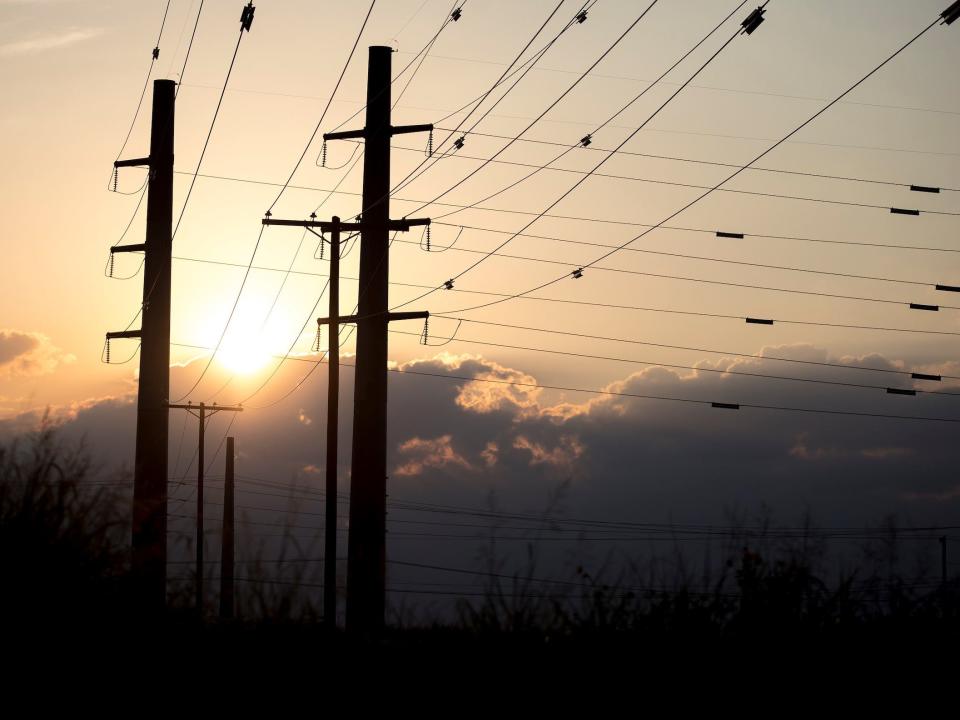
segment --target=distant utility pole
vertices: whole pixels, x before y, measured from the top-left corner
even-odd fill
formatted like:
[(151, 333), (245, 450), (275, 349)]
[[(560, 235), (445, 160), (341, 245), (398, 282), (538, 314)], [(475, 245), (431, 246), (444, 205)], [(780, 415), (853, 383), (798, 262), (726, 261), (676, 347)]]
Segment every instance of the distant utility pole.
[(168, 444), (168, 430), (170, 306), (174, 157), (175, 81), (155, 80), (154, 86), (149, 157), (115, 161), (115, 170), (122, 167), (145, 166), (149, 169), (146, 238), (145, 244), (112, 247), (111, 252), (145, 252), (141, 330), (107, 333), (108, 348), (110, 339), (137, 337), (141, 339), (132, 520), (132, 573), (134, 578), (136, 599), (139, 609), (152, 615), (162, 614), (166, 605), (166, 535)]
[[(339, 271), (341, 230), (363, 231), (366, 223), (344, 223), (335, 215), (330, 222), (317, 221), (313, 214), (310, 221), (264, 219), (262, 224), (303, 227), (316, 235), (319, 228), (321, 242), (329, 242), (331, 246), (331, 263), (329, 287), (329, 317), (317, 319), (318, 327), (328, 324), (328, 369), (329, 373), (326, 448), (324, 584), (324, 624), (331, 629), (336, 628), (336, 590), (338, 462), (339, 345), (339, 329), (341, 324), (358, 323), (359, 315), (340, 316), (339, 311)], [(430, 224), (430, 220), (402, 220), (387, 222), (388, 230), (408, 231), (411, 227)], [(386, 313), (386, 320), (425, 319), (429, 317), (429, 312)], [(324, 231), (330, 233), (329, 240), (323, 236)], [(348, 613), (351, 602), (348, 596)], [(352, 482), (352, 490), (357, 486)], [(351, 498), (351, 518), (353, 505)]]
[(221, 551), (220, 619), (225, 620), (234, 618), (234, 553), (235, 549), (234, 528), (235, 497), (234, 492), (234, 472), (235, 446), (233, 437), (226, 437), (226, 448), (224, 486), (224, 502)]
[(945, 588), (947, 583), (948, 576), (947, 547), (947, 536), (940, 536), (939, 541), (941, 548), (941, 577), (942, 587)]
[(202, 402), (195, 406), (191, 402), (185, 405), (167, 404), (168, 409), (183, 409), (198, 418), (199, 424), (197, 482), (196, 539), (196, 596), (195, 600), (197, 616), (202, 618), (203, 610), (203, 573), (204, 519), (203, 505), (205, 430), (206, 420), (213, 415), (221, 411), (242, 412), (243, 408), (239, 406), (221, 406), (214, 403), (211, 407)]

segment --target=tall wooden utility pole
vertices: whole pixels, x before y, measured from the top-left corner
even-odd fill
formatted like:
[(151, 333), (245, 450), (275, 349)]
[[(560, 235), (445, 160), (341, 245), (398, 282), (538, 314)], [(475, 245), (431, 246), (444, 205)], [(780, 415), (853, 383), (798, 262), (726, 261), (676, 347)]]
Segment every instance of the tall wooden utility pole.
[(115, 161), (115, 167), (146, 166), (149, 170), (149, 178), (145, 244), (113, 247), (110, 252), (145, 252), (141, 330), (107, 333), (107, 339), (136, 337), (141, 339), (132, 520), (132, 570), (138, 609), (151, 615), (162, 614), (166, 603), (166, 538), (168, 434), (170, 307), (174, 157), (175, 81), (158, 79), (154, 83), (150, 152), (150, 157)]
[(391, 126), (392, 47), (371, 46), (369, 52), (365, 128), (361, 130), (326, 134), (323, 140), (361, 138), (365, 142), (360, 277), (352, 450), (351, 492), (348, 549), (347, 629), (366, 634), (379, 631), (384, 622), (385, 593), (386, 471), (388, 324), (390, 156), (390, 139), (396, 134), (430, 131), (433, 125)]
[(202, 617), (203, 611), (204, 514), (203, 508), (204, 498), (203, 494), (204, 486), (205, 454), (205, 432), (206, 420), (211, 416), (221, 411), (242, 412), (243, 408), (239, 406), (221, 406), (214, 403), (211, 407), (202, 402), (195, 406), (191, 403), (184, 405), (171, 404), (166, 406), (171, 409), (183, 409), (198, 418), (199, 422), (197, 482), (196, 539), (196, 587), (195, 607), (198, 617)]
[[(339, 281), (340, 235), (343, 230), (363, 231), (366, 221), (359, 223), (344, 223), (335, 215), (331, 222), (317, 221), (313, 214), (310, 221), (272, 219), (268, 216), (262, 221), (264, 225), (273, 225), (303, 227), (316, 235), (319, 228), (321, 242), (327, 241), (322, 232), (330, 232), (331, 255), (329, 317), (317, 319), (318, 326), (329, 325), (328, 361), (329, 367), (327, 429), (326, 442), (326, 486), (324, 577), (324, 622), (330, 629), (336, 626), (336, 556), (338, 453), (339, 345), (339, 328), (341, 324), (359, 323), (360, 315), (339, 316)], [(414, 312), (396, 313), (384, 312), (384, 332), (386, 332), (386, 323), (392, 320), (425, 319), (429, 317), (429, 312)], [(430, 225), (429, 219), (388, 221), (387, 230), (407, 231), (414, 226)], [(351, 517), (354, 502), (351, 498)], [(348, 614), (351, 601), (348, 595)], [(378, 625), (382, 623), (382, 611)], [(352, 492), (356, 485), (352, 482)], [(384, 539), (381, 533), (381, 544)]]
[(235, 549), (234, 524), (235, 499), (234, 492), (234, 470), (235, 448), (233, 437), (226, 437), (226, 448), (224, 486), (224, 504), (221, 549), (220, 616), (221, 620), (233, 619), (234, 615), (234, 553)]

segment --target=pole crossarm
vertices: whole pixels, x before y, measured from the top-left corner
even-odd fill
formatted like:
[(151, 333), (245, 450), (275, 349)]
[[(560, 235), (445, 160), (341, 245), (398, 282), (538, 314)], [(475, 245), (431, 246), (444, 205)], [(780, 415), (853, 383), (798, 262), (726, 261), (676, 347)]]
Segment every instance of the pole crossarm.
[(221, 411), (226, 411), (243, 412), (243, 406), (223, 406), (215, 404), (211, 405), (207, 405), (203, 403), (197, 404), (187, 403), (189, 404), (166, 404), (167, 409), (182, 409), (190, 411), (203, 409), (209, 415)]
[(142, 334), (142, 330), (127, 330), (123, 331), (110, 332), (106, 333), (106, 340), (119, 339), (141, 338)]
[[(330, 221), (274, 219), (267, 217), (262, 219), (262, 226), (272, 226), (299, 227), (308, 229), (317, 228), (324, 232), (332, 232), (336, 224)], [(386, 225), (386, 230), (406, 232), (412, 227), (419, 226), (429, 226), (432, 221), (428, 218), (403, 218), (399, 220), (389, 220)], [(352, 223), (342, 222), (337, 226), (343, 231), (359, 231), (376, 229), (375, 225), (365, 222), (356, 222)]]
[[(387, 318), (388, 322), (404, 320), (423, 319), (429, 318), (430, 313), (427, 311), (414, 311), (410, 312), (391, 312), (387, 313)], [(340, 324), (354, 324), (363, 318), (358, 315), (348, 315), (336, 317), (336, 322)], [(331, 318), (327, 317), (322, 317), (317, 319), (317, 324), (321, 326), (331, 324)]]
[[(359, 130), (341, 131), (337, 132), (327, 133), (323, 134), (323, 140), (365, 139), (367, 136), (367, 129), (361, 129)], [(406, 134), (420, 132), (431, 132), (434, 128), (433, 124), (414, 124), (416, 125), (398, 126), (389, 126), (389, 135)]]
[(118, 160), (114, 161), (114, 167), (117, 168), (128, 167), (151, 166), (151, 157), (146, 157), (144, 158), (137, 158), (125, 160)]
[(110, 253), (121, 253), (146, 252), (146, 243), (139, 243), (141, 244), (118, 245), (110, 248)]

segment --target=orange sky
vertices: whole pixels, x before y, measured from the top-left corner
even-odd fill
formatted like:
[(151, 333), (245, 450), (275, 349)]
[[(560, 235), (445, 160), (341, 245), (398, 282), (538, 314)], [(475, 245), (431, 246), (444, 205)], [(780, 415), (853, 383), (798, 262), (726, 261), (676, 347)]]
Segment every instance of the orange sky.
[[(0, 1), (0, 75), (8, 100), (0, 106), (3, 258), (0, 274), (0, 328), (35, 348), (0, 367), (0, 414), (130, 392), (137, 362), (111, 367), (100, 363), (104, 332), (124, 328), (138, 310), (141, 276), (122, 282), (103, 277), (107, 253), (131, 217), (138, 197), (107, 192), (110, 168), (131, 119), (159, 26), (164, 2)], [(754, 35), (739, 37), (625, 149), (629, 151), (731, 163), (746, 162), (807, 117), (937, 16), (946, 2), (773, 2), (766, 23)], [(265, 2), (259, 3), (253, 30), (244, 38), (201, 173), (276, 183), (285, 180), (318, 118), (367, 8), (365, 3)], [(937, 27), (874, 78), (762, 162), (768, 167), (958, 188), (960, 102), (953, 72), (960, 62), (958, 28)], [(754, 354), (765, 346), (808, 343), (839, 357), (876, 353), (920, 367), (944, 367), (956, 357), (957, 338), (783, 325), (765, 327), (718, 319), (516, 301), (470, 314), (478, 319)], [(190, 260), (248, 264), (263, 212), (276, 194), (276, 187), (199, 178), (175, 244), (172, 341), (206, 347), (217, 342), (244, 271)], [(949, 331), (960, 330), (957, 312), (919, 313), (902, 306), (795, 295), (591, 270), (544, 293), (559, 298), (717, 313)], [(736, 2), (662, 0), (595, 72), (524, 137), (574, 143), (644, 87), (733, 8)], [(556, 3), (474, 2), (442, 34), (395, 112), (395, 124), (433, 122), (487, 89)], [(771, 235), (938, 247), (954, 247), (958, 217), (900, 217), (881, 210), (716, 192), (669, 224)], [(640, 249), (919, 281), (960, 284), (957, 255), (757, 238), (729, 242), (704, 233), (659, 230), (637, 243)], [(576, 78), (640, 12), (641, 3), (600, 0), (585, 23), (570, 30), (476, 130), (499, 135), (517, 134)], [(196, 164), (235, 42), (240, 3), (207, 3), (177, 105), (177, 213)], [(313, 325), (294, 342), (322, 286), (322, 278), (293, 274), (277, 297), (283, 273), (255, 270), (245, 288), (226, 341), (226, 358), (253, 347), (276, 353), (309, 351)], [(816, 275), (622, 251), (602, 264), (651, 273), (948, 305), (951, 298), (921, 286)], [(394, 68), (405, 65), (437, 29), (449, 7), (449, 0), (404, 0), (378, 4), (322, 131), (335, 127), (361, 106), (368, 44), (394, 43)], [(552, 213), (637, 223), (657, 223), (697, 194), (693, 189), (610, 178), (591, 178)], [(959, 194), (920, 195), (900, 188), (748, 172), (730, 184), (737, 189), (960, 212)], [(630, 373), (622, 364), (452, 343), (446, 351), (482, 353), (548, 383), (601, 387)], [(472, 263), (477, 255), (456, 251), (428, 254), (418, 249), (419, 231), (394, 246), (392, 279), (434, 287)], [(737, 27), (734, 21), (593, 141), (597, 147), (614, 147), (661, 103)], [(513, 293), (568, 271), (562, 266), (493, 258), (458, 281), (457, 288)], [(717, 183), (724, 168), (619, 155), (602, 168), (608, 174), (698, 185)], [(626, 352), (623, 347), (465, 325), (460, 338), (606, 355)], [(488, 203), (496, 208), (539, 212), (576, 180), (574, 173), (547, 172)], [(398, 194), (392, 214), (399, 216), (430, 199), (480, 163), (450, 157)], [(181, 64), (197, 3), (174, 0), (160, 44), (159, 76), (172, 77)], [(546, 218), (528, 232), (601, 244), (619, 244), (639, 232), (629, 226)], [(602, 249), (517, 237), (503, 252), (564, 261), (572, 269), (597, 257)], [(504, 164), (489, 167), (444, 199), (469, 204), (514, 181), (528, 169)], [(273, 228), (264, 235), (255, 265), (286, 269), (302, 237), (298, 230)], [(452, 215), (443, 222), (515, 231), (530, 217), (475, 209)], [(317, 141), (294, 178), (294, 185), (331, 189), (344, 172), (316, 166)], [(316, 190), (290, 189), (273, 212), (276, 217), (305, 217), (326, 195)], [(359, 211), (359, 166), (319, 213), (349, 216)], [(422, 159), (423, 136), (395, 138), (394, 179), (399, 180)], [(704, 354), (647, 347), (631, 349), (633, 358), (685, 365), (703, 361)], [(417, 344), (418, 324), (391, 338), (391, 353), (398, 362), (432, 354)], [(539, 165), (560, 150), (554, 146), (519, 143), (501, 159)], [(477, 296), (439, 292), (422, 305), (434, 313), (474, 304)], [(488, 251), (506, 236), (466, 229), (457, 247)], [(292, 265), (304, 273), (326, 273), (308, 236)], [(125, 156), (146, 153), (149, 113), (140, 113)], [(489, 157), (503, 141), (471, 135), (462, 154)], [(563, 160), (565, 168), (587, 169), (602, 156), (584, 149)], [(346, 163), (354, 147), (340, 142), (327, 148), (330, 166)], [(144, 177), (139, 170), (121, 172), (120, 190), (135, 191)], [(433, 245), (452, 242), (458, 229), (436, 225)], [(550, 37), (577, 9), (569, 2), (543, 37)], [(143, 213), (135, 217), (126, 241), (143, 241)], [(344, 279), (342, 306), (353, 305), (357, 283)], [(400, 302), (423, 291), (395, 286), (391, 301)], [(343, 276), (356, 277), (357, 252), (345, 259)], [(120, 275), (137, 269), (134, 257), (116, 263)], [(290, 390), (271, 384), (260, 399), (269, 400)], [(200, 401), (220, 386), (213, 379), (197, 390)], [(438, 319), (430, 329), (439, 337), (455, 327)], [(136, 346), (116, 344), (114, 358), (127, 357)], [(197, 352), (175, 347), (174, 359), (187, 361)], [(433, 206), (420, 214), (440, 215), (452, 208)]]

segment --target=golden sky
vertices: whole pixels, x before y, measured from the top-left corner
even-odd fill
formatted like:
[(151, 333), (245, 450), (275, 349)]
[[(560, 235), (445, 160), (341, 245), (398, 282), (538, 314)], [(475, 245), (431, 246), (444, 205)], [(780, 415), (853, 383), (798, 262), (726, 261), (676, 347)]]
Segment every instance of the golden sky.
[[(0, 411), (3, 415), (129, 392), (137, 364), (102, 365), (103, 334), (126, 326), (138, 309), (142, 275), (121, 282), (103, 277), (108, 251), (132, 216), (139, 195), (108, 193), (111, 166), (131, 120), (166, 3), (0, 0), (0, 75), (7, 99), (0, 105), (3, 259), (0, 275), (0, 329), (34, 338), (31, 361), (0, 373)], [(624, 149), (633, 152), (737, 164), (747, 162), (868, 71), (938, 15), (946, 2), (772, 1), (762, 28), (737, 39)], [(367, 3), (259, 2), (252, 32), (244, 38), (200, 174), (283, 183), (312, 132), (367, 10)], [(937, 26), (873, 78), (761, 162), (765, 167), (958, 188), (960, 101), (954, 73), (960, 61), (960, 29)], [(516, 300), (469, 314), (478, 319), (746, 353), (778, 345), (811, 344), (836, 358), (876, 353), (911, 367), (942, 367), (956, 357), (957, 337), (789, 325), (755, 326), (729, 320)], [(175, 242), (172, 341), (190, 345), (213, 346), (223, 328), (276, 187), (200, 177)], [(727, 314), (948, 331), (960, 330), (957, 312), (921, 313), (896, 304), (869, 303), (591, 270), (542, 293), (557, 298)], [(715, 0), (661, 0), (604, 61), (524, 137), (573, 144), (645, 87), (738, 4)], [(395, 111), (394, 124), (434, 122), (488, 89), (556, 3), (471, 0), (460, 21), (446, 26)], [(945, 215), (898, 216), (876, 209), (716, 192), (667, 224), (765, 235), (950, 248), (956, 245), (958, 217)], [(957, 254), (756, 238), (722, 240), (707, 234), (660, 229), (638, 241), (637, 249), (935, 283), (960, 284)], [(476, 130), (496, 135), (514, 136), (575, 80), (645, 7), (647, 3), (599, 0), (586, 22), (569, 30)], [(698, 194), (696, 189), (594, 176), (551, 212), (624, 224), (543, 218), (529, 233), (600, 244), (619, 244), (641, 231), (628, 223), (657, 223)], [(175, 216), (197, 163), (236, 39), (241, 3), (218, 0), (205, 5), (177, 108)], [(227, 334), (225, 360), (244, 349), (308, 352), (314, 324), (294, 343), (324, 279), (292, 274), (277, 297), (284, 273), (254, 269)], [(950, 304), (950, 296), (922, 286), (757, 268), (622, 251), (601, 265), (644, 272), (901, 301)], [(333, 129), (362, 106), (368, 44), (393, 44), (397, 71), (433, 36), (449, 9), (449, 0), (379, 2), (321, 131)], [(603, 248), (517, 237), (502, 252), (568, 262), (570, 267), (494, 257), (457, 281), (457, 288), (509, 293), (526, 289), (593, 260)], [(960, 194), (914, 194), (904, 188), (747, 171), (730, 188), (862, 203), (960, 212)], [(599, 388), (636, 370), (616, 363), (452, 343), (449, 352), (478, 352), (553, 384)], [(635, 348), (465, 325), (459, 337), (593, 354), (625, 354), (654, 362), (693, 364), (714, 356), (668, 349)], [(593, 140), (596, 147), (614, 148), (733, 32), (749, 4), (699, 50)], [(477, 259), (467, 252), (424, 253), (416, 230), (394, 245), (392, 275), (395, 282), (435, 287)], [(715, 184), (729, 168), (617, 155), (604, 165), (602, 173), (694, 185)], [(451, 156), (396, 195), (392, 215), (399, 217), (450, 186), (480, 162)], [(494, 208), (539, 212), (580, 176), (550, 170), (489, 202)], [(157, 77), (175, 77), (183, 58), (198, 3), (173, 0), (160, 43)], [(470, 204), (521, 177), (529, 168), (495, 163), (443, 199)], [(254, 265), (287, 269), (302, 238), (298, 230), (275, 228), (265, 232)], [(443, 223), (515, 232), (532, 216), (472, 209), (444, 218)], [(333, 188), (344, 171), (315, 166), (321, 143), (315, 141), (294, 178), (294, 186)], [(426, 137), (408, 134), (394, 139), (393, 176), (397, 181), (422, 160)], [(360, 164), (319, 212), (322, 217), (359, 212)], [(303, 218), (327, 196), (316, 189), (288, 189), (273, 215)], [(391, 355), (400, 362), (430, 355), (417, 342), (420, 326), (413, 322), (391, 337)], [(517, 142), (500, 159), (537, 165), (561, 151), (555, 146)], [(437, 292), (418, 306), (435, 313), (476, 304), (477, 295)], [(487, 251), (509, 236), (468, 229), (458, 239), (457, 248)], [(147, 153), (149, 92), (124, 155)], [(326, 273), (309, 235), (292, 265), (303, 273)], [(483, 158), (497, 151), (504, 141), (472, 135), (461, 155)], [(580, 149), (561, 161), (565, 169), (589, 169), (603, 154)], [(539, 49), (578, 9), (568, 2), (530, 50)], [(328, 165), (348, 162), (353, 144), (330, 143)], [(450, 243), (459, 230), (438, 224), (431, 233), (434, 247)], [(136, 192), (144, 173), (125, 169), (118, 189)], [(134, 218), (125, 242), (143, 241), (143, 211)], [(118, 276), (137, 270), (136, 256), (117, 257)], [(342, 307), (353, 306), (357, 283), (344, 279)], [(423, 290), (393, 286), (391, 302), (402, 302)], [(355, 279), (358, 252), (344, 260), (343, 275)], [(198, 351), (174, 347), (173, 359), (185, 363)], [(197, 401), (220, 387), (212, 378), (198, 389)], [(441, 337), (455, 326), (437, 319), (430, 330)], [(278, 384), (265, 388), (261, 401), (289, 391)], [(126, 358), (136, 345), (115, 344), (114, 358)], [(454, 208), (436, 205), (419, 212), (436, 217)], [(856, 406), (858, 400), (838, 393), (836, 407)], [(241, 266), (217, 266), (192, 260), (214, 260)], [(922, 397), (909, 410), (923, 414)]]

